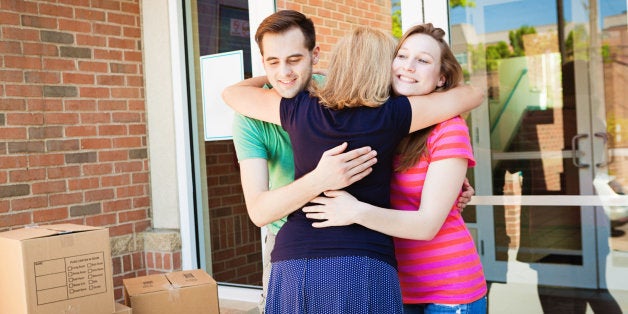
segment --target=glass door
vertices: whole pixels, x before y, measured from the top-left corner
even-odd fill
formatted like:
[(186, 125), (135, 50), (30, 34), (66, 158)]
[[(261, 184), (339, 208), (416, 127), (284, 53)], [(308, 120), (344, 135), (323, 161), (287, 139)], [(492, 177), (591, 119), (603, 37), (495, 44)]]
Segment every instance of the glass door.
[(448, 19), (451, 46), (464, 69), (466, 81), (487, 89), (487, 102), (471, 114), (468, 123), (472, 131), (474, 148), (478, 164), (471, 174), (476, 190), (474, 217), (478, 231), (477, 241), (488, 281), (572, 287), (628, 289), (628, 273), (626, 237), (628, 199), (622, 195), (628, 188), (628, 161), (626, 156), (628, 117), (626, 83), (626, 1), (524, 0), (477, 0), (473, 1), (449, 1), (448, 11), (427, 9), (428, 2), (424, 1), (424, 21)]

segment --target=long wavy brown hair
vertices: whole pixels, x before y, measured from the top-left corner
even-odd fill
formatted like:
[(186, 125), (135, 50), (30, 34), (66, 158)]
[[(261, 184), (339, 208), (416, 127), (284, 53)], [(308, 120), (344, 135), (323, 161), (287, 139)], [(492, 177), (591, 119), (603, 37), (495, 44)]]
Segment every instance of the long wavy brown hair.
[[(462, 82), (463, 78), (462, 68), (456, 59), (445, 39), (445, 30), (435, 27), (431, 23), (427, 23), (414, 26), (407, 30), (400, 40), (395, 51), (395, 57), (407, 38), (416, 34), (424, 34), (430, 36), (436, 40), (441, 49), (440, 70), (441, 76), (445, 78), (444, 84), (436, 88), (433, 92), (442, 92), (450, 89)], [(431, 126), (412, 133), (407, 136), (402, 140), (397, 148), (397, 153), (400, 157), (399, 162), (395, 168), (395, 172), (402, 172), (415, 165), (423, 154), (427, 154), (427, 138), (435, 126)]]

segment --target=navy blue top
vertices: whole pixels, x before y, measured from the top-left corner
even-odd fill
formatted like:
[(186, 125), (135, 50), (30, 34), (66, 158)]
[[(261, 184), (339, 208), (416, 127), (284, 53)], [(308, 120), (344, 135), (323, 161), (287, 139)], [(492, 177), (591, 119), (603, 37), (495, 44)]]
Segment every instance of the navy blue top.
[[(296, 179), (315, 169), (324, 151), (336, 146), (346, 141), (348, 145), (347, 151), (364, 146), (369, 146), (376, 150), (378, 161), (369, 175), (344, 189), (359, 200), (381, 207), (390, 208), (390, 183), (392, 172), (392, 159), (396, 148), (401, 139), (408, 134), (411, 121), (411, 108), (407, 97), (390, 98), (385, 104), (376, 108), (362, 107), (337, 110), (328, 109), (318, 103), (318, 99), (310, 96), (309, 91), (299, 93), (295, 98), (281, 100), (280, 113), (282, 126), (289, 134), (293, 147)], [(365, 256), (381, 260), (396, 268), (393, 243), (391, 237), (356, 224), (338, 227), (314, 228), (310, 225), (315, 221), (307, 218), (302, 210), (297, 210), (288, 216), (288, 220), (279, 231), (271, 257), (272, 262), (292, 259), (349, 256)]]

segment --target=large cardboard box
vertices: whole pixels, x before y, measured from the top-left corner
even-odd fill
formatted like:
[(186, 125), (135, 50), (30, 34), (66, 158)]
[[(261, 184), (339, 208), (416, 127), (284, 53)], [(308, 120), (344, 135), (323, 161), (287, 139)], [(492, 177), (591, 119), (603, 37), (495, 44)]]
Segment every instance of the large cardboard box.
[(119, 303), (115, 303), (115, 312), (112, 313), (115, 314), (132, 314), (132, 309), (129, 307), (125, 305)]
[(20, 314), (24, 313), (33, 314), (38, 313), (47, 314), (52, 313), (75, 314), (111, 314), (114, 310), (114, 302), (109, 234), (108, 229), (74, 224), (58, 224), (23, 228), (0, 233), (0, 301), (0, 313)]
[(125, 279), (123, 281), (126, 305), (131, 307), (134, 314), (160, 314), (181, 313), (192, 314), (219, 313), (217, 285), (214, 279), (202, 269), (183, 271)]

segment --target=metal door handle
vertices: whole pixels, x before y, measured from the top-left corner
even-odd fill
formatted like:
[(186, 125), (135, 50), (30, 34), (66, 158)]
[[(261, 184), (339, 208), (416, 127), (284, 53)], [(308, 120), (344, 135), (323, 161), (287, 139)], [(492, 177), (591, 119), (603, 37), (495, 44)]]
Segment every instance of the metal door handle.
[(597, 132), (593, 134), (595, 135), (594, 136), (603, 140), (604, 150), (604, 156), (605, 160), (599, 163), (596, 163), (596, 167), (599, 168), (605, 167), (613, 161), (609, 159), (608, 155), (608, 151), (607, 147), (608, 139), (609, 138), (608, 133), (604, 132)]
[(588, 134), (576, 134), (572, 139), (572, 161), (575, 167), (580, 168), (588, 168), (589, 164), (580, 163), (579, 157), (583, 155), (583, 154), (580, 150), (579, 152), (578, 144), (579, 140), (588, 137)]

